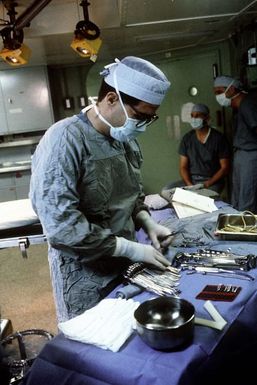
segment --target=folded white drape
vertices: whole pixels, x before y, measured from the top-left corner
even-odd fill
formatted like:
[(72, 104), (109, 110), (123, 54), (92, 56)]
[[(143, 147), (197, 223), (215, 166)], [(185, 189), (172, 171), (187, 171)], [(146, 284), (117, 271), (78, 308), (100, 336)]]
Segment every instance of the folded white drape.
[(67, 321), (58, 323), (59, 330), (63, 332), (66, 337), (70, 339), (94, 345), (104, 349), (108, 349), (117, 352), (130, 336), (133, 332), (134, 318), (134, 312), (139, 305), (139, 302), (136, 302), (131, 299), (127, 300), (118, 298), (119, 299), (105, 299), (100, 302), (94, 307), (75, 317)]

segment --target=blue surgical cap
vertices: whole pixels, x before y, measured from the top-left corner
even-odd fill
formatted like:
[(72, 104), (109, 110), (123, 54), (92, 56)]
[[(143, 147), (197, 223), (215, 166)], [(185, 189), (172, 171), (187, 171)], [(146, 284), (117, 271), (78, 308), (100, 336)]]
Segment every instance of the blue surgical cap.
[(198, 112), (202, 113), (206, 115), (209, 115), (209, 110), (208, 106), (207, 106), (204, 104), (194, 104), (193, 109), (192, 107), (192, 112)]
[(115, 63), (113, 63), (105, 67), (105, 70), (101, 72), (106, 83), (115, 88), (114, 72), (117, 80), (117, 87), (119, 91), (145, 102), (156, 105), (160, 105), (170, 85), (170, 83), (162, 71), (150, 62), (140, 58), (132, 56), (128, 56), (120, 61), (116, 59)]
[(242, 90), (243, 89), (243, 85), (242, 84), (238, 79), (228, 76), (219, 76), (215, 78), (214, 83), (214, 87), (222, 87), (226, 88), (233, 85), (236, 89)]

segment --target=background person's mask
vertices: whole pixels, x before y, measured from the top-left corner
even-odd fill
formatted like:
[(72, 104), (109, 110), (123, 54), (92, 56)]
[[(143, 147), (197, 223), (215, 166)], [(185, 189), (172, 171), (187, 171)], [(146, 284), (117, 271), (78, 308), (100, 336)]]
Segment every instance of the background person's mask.
[(201, 118), (191, 118), (191, 120), (190, 124), (193, 129), (201, 129), (203, 126), (203, 119)]
[(223, 107), (227, 107), (231, 106), (231, 99), (226, 97), (225, 92), (217, 95), (216, 96), (216, 101)]
[(230, 98), (227, 98), (226, 93), (234, 82), (234, 79), (227, 87), (223, 93), (216, 95), (216, 100), (220, 105), (224, 107), (228, 107), (231, 106), (231, 101), (235, 98), (241, 93), (239, 92), (235, 95)]

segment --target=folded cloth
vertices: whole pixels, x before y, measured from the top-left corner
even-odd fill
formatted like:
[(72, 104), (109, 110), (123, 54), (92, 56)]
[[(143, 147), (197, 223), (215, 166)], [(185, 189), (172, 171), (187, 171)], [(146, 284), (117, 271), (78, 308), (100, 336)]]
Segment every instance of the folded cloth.
[(169, 203), (166, 199), (162, 198), (159, 194), (149, 194), (151, 195), (146, 195), (144, 202), (147, 205), (151, 208), (156, 210), (161, 209), (168, 206), (169, 204)]
[(103, 349), (108, 349), (117, 352), (130, 336), (133, 332), (134, 318), (134, 312), (139, 305), (139, 302), (136, 302), (131, 299), (127, 300), (118, 298), (119, 299), (104, 299), (94, 307), (75, 317), (67, 321), (58, 323), (58, 326), (67, 338), (97, 346)]
[(129, 284), (125, 286), (124, 286), (117, 290), (115, 295), (116, 297), (117, 298), (128, 299), (139, 294), (140, 293), (144, 290), (143, 288), (138, 286), (134, 284)]

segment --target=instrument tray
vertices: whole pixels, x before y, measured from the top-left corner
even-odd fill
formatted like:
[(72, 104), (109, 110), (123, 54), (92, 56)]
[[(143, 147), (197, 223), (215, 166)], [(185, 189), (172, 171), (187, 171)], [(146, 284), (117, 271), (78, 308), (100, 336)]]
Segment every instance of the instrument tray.
[(257, 216), (245, 213), (237, 214), (220, 214), (218, 217), (216, 226), (215, 235), (218, 235), (222, 239), (227, 240), (250, 241), (257, 241)]

